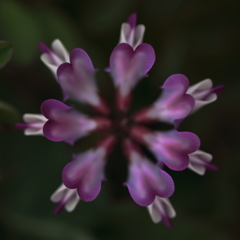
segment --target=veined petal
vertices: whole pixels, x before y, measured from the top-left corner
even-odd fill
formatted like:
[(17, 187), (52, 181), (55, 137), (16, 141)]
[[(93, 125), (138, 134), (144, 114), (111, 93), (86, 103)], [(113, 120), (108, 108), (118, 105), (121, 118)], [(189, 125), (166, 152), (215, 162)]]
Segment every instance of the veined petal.
[(115, 137), (111, 136), (107, 136), (96, 148), (83, 153), (76, 156), (75, 160), (67, 164), (64, 168), (62, 174), (62, 180), (66, 187), (73, 189), (77, 189), (80, 198), (85, 201), (91, 201), (95, 199), (99, 193), (101, 188), (101, 182), (105, 179), (104, 170), (107, 155), (109, 154), (112, 148), (116, 141)]
[(137, 122), (149, 122), (158, 120), (160, 121), (172, 123), (177, 127), (177, 123), (182, 119), (189, 115), (194, 107), (195, 103), (194, 98), (190, 95), (186, 93), (189, 85), (189, 81), (184, 75), (180, 74), (176, 74), (169, 77), (164, 83), (162, 87), (163, 91), (162, 95), (160, 97), (151, 107), (141, 110), (134, 115), (134, 120)]
[(43, 102), (41, 106), (41, 113), (49, 120), (45, 124), (43, 128), (43, 132), (45, 137), (52, 141), (61, 141), (70, 139), (74, 142), (76, 140), (84, 136), (88, 135), (91, 131), (100, 130), (104, 130), (110, 127), (111, 123), (106, 119), (100, 118), (102, 119), (92, 119), (78, 112), (72, 108), (57, 100), (51, 99)]
[(183, 170), (188, 167), (189, 163), (189, 158), (188, 154), (192, 153), (198, 149), (200, 145), (200, 141), (198, 137), (194, 134), (190, 132), (178, 132), (174, 130), (173, 131), (161, 132), (157, 132), (156, 137), (151, 137), (147, 139), (150, 150), (154, 153), (158, 160), (164, 162), (170, 169), (174, 170), (179, 171)]
[(70, 56), (70, 63), (64, 63), (60, 65), (57, 71), (58, 80), (61, 86), (65, 92), (65, 100), (69, 98), (89, 105), (93, 107), (93, 108), (101, 113), (105, 114), (109, 114), (109, 108), (105, 101), (99, 96), (94, 76), (95, 74), (95, 70), (93, 66), (92, 62), (90, 58), (84, 50), (76, 48), (71, 51)]
[[(159, 166), (151, 162), (147, 159), (143, 157), (140, 152), (135, 151), (136, 147), (132, 147), (132, 149), (129, 154), (127, 154), (130, 163), (129, 166), (129, 175), (126, 183), (124, 184), (127, 186), (131, 196), (136, 203), (142, 206), (147, 206), (153, 202), (156, 195), (162, 197), (168, 197), (172, 195), (174, 191), (174, 184), (172, 178), (164, 171), (159, 168)], [(131, 140), (126, 140), (125, 145), (134, 144), (128, 141)], [(126, 148), (130, 148), (127, 145)]]
[(120, 88), (120, 91), (123, 96), (126, 96), (136, 84), (152, 67), (155, 61), (155, 53), (151, 45), (145, 43), (138, 46), (134, 52), (133, 48), (129, 44), (123, 43), (117, 46), (113, 51), (110, 58), (110, 64), (111, 74), (113, 78), (116, 87)]
[(166, 165), (173, 170), (179, 171), (183, 170), (188, 167), (189, 163), (189, 158), (188, 154), (195, 152), (200, 147), (200, 141), (198, 137), (194, 134), (190, 132), (179, 132), (175, 130), (168, 131), (162, 132), (154, 132), (144, 127), (140, 126), (135, 126), (130, 129), (130, 135), (137, 141), (141, 143), (146, 145), (153, 153), (156, 157), (158, 161), (162, 162)]

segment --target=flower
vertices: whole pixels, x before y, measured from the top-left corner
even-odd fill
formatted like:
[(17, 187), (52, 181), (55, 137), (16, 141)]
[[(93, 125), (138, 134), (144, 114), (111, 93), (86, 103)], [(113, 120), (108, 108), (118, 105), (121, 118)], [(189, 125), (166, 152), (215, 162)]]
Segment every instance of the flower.
[(169, 218), (174, 218), (176, 215), (176, 213), (170, 202), (168, 198), (164, 198), (156, 197), (153, 203), (147, 207), (149, 213), (154, 223), (158, 223), (162, 221), (168, 228), (172, 228), (172, 224)]
[(67, 164), (64, 168), (62, 174), (62, 179), (65, 186), (71, 189), (77, 189), (78, 194), (81, 199), (85, 201), (91, 201), (95, 199), (99, 193), (101, 188), (101, 183), (105, 178), (104, 173), (104, 169), (106, 161), (106, 158), (110, 153), (116, 142), (116, 138), (110, 135), (103, 139), (98, 145), (95, 149), (92, 149), (76, 156), (73, 161)]
[(139, 44), (135, 50), (127, 43), (122, 43), (117, 45), (113, 51), (110, 57), (110, 73), (113, 79), (115, 86), (117, 90), (116, 95), (116, 107), (121, 111), (127, 111), (130, 106), (131, 98), (131, 91), (135, 86), (139, 80), (145, 76), (152, 67), (155, 61), (155, 54), (154, 50), (151, 45), (145, 43)]
[(189, 155), (190, 162), (189, 163), (188, 168), (200, 175), (204, 175), (206, 170), (206, 169), (215, 171), (218, 170), (218, 167), (210, 162), (212, 161), (212, 155), (203, 151), (199, 150), (196, 151), (190, 154)]
[(128, 44), (135, 50), (137, 46), (141, 44), (142, 42), (145, 30), (145, 26), (143, 25), (138, 25), (136, 26), (137, 17), (136, 13), (134, 13), (130, 15), (127, 21), (127, 23), (123, 23), (121, 27), (120, 38), (119, 44), (120, 43), (126, 43)]
[[(141, 25), (136, 26), (136, 13), (129, 17), (128, 22), (122, 25), (120, 42), (111, 53), (108, 71), (115, 86), (115, 106), (112, 110), (106, 101), (100, 94), (96, 85), (95, 74), (96, 70), (89, 56), (83, 49), (77, 48), (73, 49), (69, 55), (59, 40), (55, 40), (52, 45), (53, 50), (48, 49), (42, 42), (41, 48), (44, 53), (41, 57), (44, 62), (54, 73), (64, 94), (63, 102), (53, 99), (48, 99), (41, 104), (41, 115), (24, 115), (24, 123), (18, 124), (18, 127), (33, 134), (40, 133), (53, 142), (64, 141), (73, 144), (79, 139), (93, 133), (101, 132), (101, 140), (92, 148), (75, 155), (72, 161), (63, 168), (62, 175), (62, 185), (51, 197), (52, 201), (59, 202), (54, 212), (57, 213), (64, 207), (69, 211), (73, 210), (80, 199), (87, 202), (93, 201), (98, 195), (102, 187), (102, 182), (106, 180), (105, 170), (107, 161), (116, 145), (120, 140), (127, 161), (128, 175), (124, 184), (127, 188), (132, 198), (138, 205), (147, 207), (154, 222), (163, 221), (168, 227), (172, 226), (169, 219), (175, 216), (175, 212), (168, 199), (174, 192), (175, 186), (170, 174), (161, 169), (165, 166), (175, 171), (181, 171), (188, 168), (202, 175), (206, 169), (215, 170), (215, 165), (209, 163), (212, 158), (210, 154), (205, 153), (199, 150), (200, 140), (196, 134), (189, 132), (177, 131), (178, 124), (189, 115), (195, 108), (198, 101), (208, 101), (211, 96), (218, 93), (223, 87), (212, 89), (209, 84), (203, 83), (196, 87), (189, 87), (189, 81), (186, 76), (179, 74), (170, 75), (162, 86), (162, 95), (150, 106), (139, 110), (129, 118), (128, 111), (131, 106), (132, 92), (137, 83), (148, 74), (155, 62), (155, 53), (152, 46), (142, 42), (145, 27)], [(90, 106), (97, 116), (89, 116), (79, 111), (76, 106), (69, 106), (65, 102), (69, 99), (73, 101)], [(163, 129), (153, 130), (150, 124), (158, 122), (166, 122), (172, 125), (172, 130), (164, 131)], [(152, 152), (153, 156), (146, 157), (144, 153), (146, 148)]]
[(23, 130), (25, 135), (43, 135), (43, 127), (46, 122), (47, 122), (47, 118), (46, 118), (41, 114), (24, 114), (23, 117), (23, 119), (25, 123), (17, 123), (16, 126), (18, 128), (21, 130)]
[(58, 203), (54, 211), (54, 214), (58, 214), (62, 209), (63, 207), (69, 212), (73, 211), (80, 200), (76, 190), (74, 189), (70, 189), (66, 188), (62, 183), (59, 188), (52, 194), (51, 198), (50, 198), (52, 202), (57, 203)]
[(146, 145), (153, 153), (156, 157), (159, 162), (163, 162), (166, 165), (171, 169), (176, 171), (180, 171), (186, 169), (189, 164), (189, 154), (194, 152), (198, 149), (200, 145), (200, 141), (198, 137), (194, 134), (190, 132), (179, 132), (175, 130), (168, 131), (162, 132), (154, 132), (144, 127), (140, 126), (135, 126), (131, 128), (130, 133), (137, 141)]
[(58, 142), (59, 141), (69, 140), (73, 142), (82, 137), (87, 135), (91, 132), (96, 131), (107, 130), (111, 125), (111, 121), (103, 117), (94, 118), (90, 118), (81, 113), (77, 112), (76, 110), (57, 100), (51, 99), (43, 102), (41, 106), (41, 111), (48, 121), (47, 120), (43, 127), (43, 132), (46, 138), (50, 139), (49, 140)]
[(211, 79), (206, 79), (196, 84), (189, 87), (187, 91), (187, 93), (191, 95), (195, 100), (195, 105), (193, 111), (194, 112), (195, 112), (205, 105), (210, 103), (216, 101), (217, 97), (217, 95), (221, 94), (225, 87), (224, 85), (220, 85), (214, 88), (212, 88), (213, 84)]
[(160, 169), (158, 165), (154, 164), (145, 157), (142, 154), (138, 146), (133, 143), (129, 138), (124, 141), (124, 147), (127, 157), (129, 161), (129, 175), (126, 183), (124, 184), (127, 186), (131, 196), (136, 203), (142, 206), (147, 206), (151, 204), (154, 200), (156, 195), (164, 198), (169, 197), (173, 194), (174, 190), (174, 184), (172, 179), (169, 174), (164, 171)]
[(189, 84), (189, 80), (184, 75), (180, 74), (176, 74), (170, 76), (164, 83), (162, 87), (163, 91), (162, 95), (155, 102), (152, 106), (141, 110), (134, 114), (134, 120), (140, 123), (147, 123), (156, 121), (160, 121), (175, 124), (175, 127), (178, 121), (188, 116), (192, 111), (194, 107), (195, 103), (194, 99), (191, 95), (187, 94)]
[(95, 70), (91, 60), (87, 53), (84, 50), (76, 48), (71, 51), (70, 56), (70, 63), (65, 63), (61, 64), (57, 70), (57, 76), (60, 84), (64, 92), (64, 101), (68, 99), (68, 98), (76, 101), (90, 105), (93, 109), (103, 114), (108, 115), (110, 110), (107, 104), (103, 99), (103, 98), (99, 96), (94, 76)]
[(51, 47), (52, 45), (52, 50), (48, 48), (46, 44), (42, 42), (39, 43), (40, 50), (42, 51), (42, 54), (40, 58), (45, 65), (50, 69), (55, 77), (56, 77), (56, 71), (59, 66), (63, 63), (65, 62), (69, 62), (69, 54), (68, 52), (62, 43), (59, 39), (56, 39), (52, 42)]

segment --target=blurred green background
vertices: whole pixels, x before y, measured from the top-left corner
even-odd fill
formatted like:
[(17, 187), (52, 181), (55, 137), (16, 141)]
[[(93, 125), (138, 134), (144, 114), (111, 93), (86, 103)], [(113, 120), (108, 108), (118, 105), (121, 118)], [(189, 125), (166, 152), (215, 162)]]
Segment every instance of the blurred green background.
[[(163, 0), (159, 1), (149, 0), (71, 0), (0, 0), (0, 40), (10, 41), (15, 49), (11, 60), (0, 72), (0, 101), (0, 115), (0, 240), (114, 240), (156, 239), (171, 240), (180, 239), (191, 240), (219, 240), (240, 239), (239, 221), (240, 213), (240, 177), (239, 170), (240, 164), (239, 131), (240, 73), (240, 0)], [(181, 172), (171, 172), (177, 189), (170, 199), (177, 212), (177, 216), (173, 221), (173, 229), (169, 230), (161, 224), (153, 224), (146, 209), (135, 204), (129, 196), (126, 189), (119, 184), (126, 178), (126, 169), (120, 165), (125, 161), (117, 154), (113, 155), (109, 161), (108, 170), (112, 168), (112, 174), (107, 174), (110, 181), (104, 182), (99, 197), (91, 203), (80, 202), (74, 212), (68, 213), (64, 210), (57, 216), (53, 215), (54, 204), (49, 200), (50, 196), (61, 183), (61, 169), (71, 160), (71, 154), (93, 145), (94, 139), (83, 139), (73, 148), (64, 143), (54, 143), (42, 137), (25, 137), (21, 131), (14, 129), (14, 123), (20, 121), (23, 113), (39, 113), (40, 104), (46, 99), (53, 98), (61, 100), (61, 90), (50, 72), (39, 59), (38, 41), (43, 41), (49, 45), (56, 38), (60, 38), (68, 50), (79, 47), (87, 51), (93, 61), (95, 67), (100, 69), (97, 74), (99, 88), (107, 98), (111, 100), (112, 84), (110, 78), (103, 70), (107, 67), (111, 52), (119, 40), (120, 26), (132, 12), (138, 13), (138, 22), (146, 26), (145, 42), (150, 43), (156, 51), (157, 59), (149, 78), (143, 79), (134, 92), (134, 104), (136, 108), (151, 103), (159, 94), (159, 87), (169, 75), (176, 73), (186, 74), (192, 84), (209, 77), (215, 85), (226, 84), (226, 90), (215, 103), (205, 107), (184, 121), (179, 130), (195, 132), (202, 140), (201, 149), (210, 153), (214, 156), (213, 162), (219, 166), (220, 172), (207, 172), (204, 178), (188, 170)]]

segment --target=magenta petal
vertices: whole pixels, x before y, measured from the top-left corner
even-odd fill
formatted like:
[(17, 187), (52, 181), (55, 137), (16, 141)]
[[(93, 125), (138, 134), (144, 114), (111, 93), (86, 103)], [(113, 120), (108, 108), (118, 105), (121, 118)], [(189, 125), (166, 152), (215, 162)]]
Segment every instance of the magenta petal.
[(136, 55), (140, 53), (146, 55), (143, 67), (144, 71), (144, 74), (148, 73), (150, 69), (151, 69), (154, 64), (156, 59), (155, 52), (152, 46), (146, 43), (143, 43), (139, 45), (138, 46), (135, 50), (135, 53)]
[(169, 131), (167, 132), (158, 132), (156, 136), (151, 139), (148, 143), (150, 148), (157, 158), (160, 161), (164, 162), (170, 169), (174, 170), (179, 171), (183, 170), (187, 168), (189, 164), (189, 158), (188, 154), (189, 154), (197, 150), (200, 146), (200, 141), (198, 137), (194, 134), (190, 132), (185, 132)]
[(51, 54), (52, 52), (45, 43), (41, 42), (39, 42), (39, 47), (42, 53), (44, 53)]
[[(172, 179), (169, 174), (162, 170), (156, 165), (152, 163), (148, 160), (143, 158), (139, 155), (135, 154), (135, 156), (131, 160), (131, 164), (129, 168), (129, 176), (128, 180), (126, 184), (133, 199), (136, 203), (142, 206), (147, 206), (151, 204), (154, 200), (156, 195), (157, 196), (166, 198), (172, 195), (174, 191), (174, 183)], [(134, 156), (132, 153), (131, 156)]]
[(64, 167), (62, 174), (62, 179), (65, 186), (71, 189), (77, 188), (78, 193), (80, 198), (85, 201), (91, 201), (95, 199), (99, 193), (101, 188), (101, 183), (104, 178), (104, 168), (105, 162), (104, 158), (106, 153), (103, 149), (99, 149), (95, 151), (89, 151), (84, 153), (77, 156), (76, 160), (69, 163)]
[(58, 67), (57, 71), (57, 75), (59, 82), (61, 86), (67, 94), (66, 96), (73, 100), (78, 101), (82, 103), (88, 104), (93, 107), (97, 108), (101, 108), (102, 101), (99, 97), (97, 88), (94, 77), (95, 71), (92, 62), (90, 58), (84, 50), (80, 49), (73, 49), (70, 54), (70, 63), (64, 63)]
[(194, 98), (190, 95), (186, 93), (189, 85), (189, 81), (186, 76), (180, 74), (176, 74), (169, 77), (164, 83), (162, 87), (163, 93), (157, 101), (155, 102), (153, 111), (152, 116), (166, 122), (174, 123), (175, 127), (176, 128), (182, 119), (188, 116), (192, 111), (194, 107), (195, 103)]
[(89, 70), (94, 71), (95, 71), (94, 67), (90, 58), (86, 52), (82, 49), (78, 48), (76, 48), (72, 50), (70, 54), (70, 59), (71, 63), (73, 66), (73, 68), (78, 67), (79, 63), (82, 67), (83, 66)]
[(54, 99), (50, 99), (45, 101), (41, 104), (40, 110), (41, 108), (41, 112), (46, 118), (54, 120), (59, 120), (55, 117), (57, 116), (53, 113), (57, 110), (58, 111), (63, 111), (71, 109), (72, 108), (68, 106), (62, 102)]
[(218, 95), (219, 95), (224, 91), (225, 87), (225, 85), (220, 85), (218, 86), (213, 88), (209, 90), (208, 94), (201, 100), (205, 100), (210, 94), (214, 93)]
[(136, 13), (132, 13), (128, 18), (127, 21), (128, 25), (129, 23), (132, 29), (135, 28), (137, 19), (137, 14)]
[(110, 60), (110, 64), (111, 74), (113, 78), (116, 87), (120, 88), (120, 92), (123, 97), (129, 94), (131, 90), (137, 83), (151, 68), (154, 63), (155, 59), (155, 53), (152, 47), (148, 44), (139, 44), (135, 51), (133, 49), (129, 44), (125, 43), (121, 43), (114, 49), (111, 55)]

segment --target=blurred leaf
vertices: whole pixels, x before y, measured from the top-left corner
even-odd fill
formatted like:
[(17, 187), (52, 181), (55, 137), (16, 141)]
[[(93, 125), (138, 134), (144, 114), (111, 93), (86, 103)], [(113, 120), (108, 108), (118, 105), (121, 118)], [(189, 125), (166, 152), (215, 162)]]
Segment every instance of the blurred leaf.
[(36, 12), (24, 5), (14, 1), (5, 0), (0, 2), (0, 19), (3, 25), (4, 34), (7, 39), (13, 43), (15, 52), (14, 59), (20, 64), (27, 64), (31, 62), (35, 55), (37, 55), (39, 38), (41, 39), (40, 35), (38, 18), (36, 16)]
[(4, 67), (11, 58), (13, 51), (13, 47), (11, 43), (3, 41), (0, 41), (0, 68)]
[(5, 130), (3, 129), (8, 128), (19, 120), (19, 114), (17, 110), (15, 108), (8, 104), (4, 102), (0, 101), (0, 130)]

